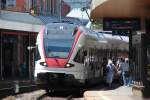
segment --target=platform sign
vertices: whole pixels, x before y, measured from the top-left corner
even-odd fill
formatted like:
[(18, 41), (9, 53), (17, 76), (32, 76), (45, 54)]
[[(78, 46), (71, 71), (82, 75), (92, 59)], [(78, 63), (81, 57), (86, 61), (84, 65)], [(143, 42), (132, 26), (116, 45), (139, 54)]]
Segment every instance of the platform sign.
[(125, 18), (127, 19), (123, 18), (119, 19), (115, 18), (104, 18), (103, 21), (103, 30), (107, 31), (118, 30), (140, 30), (140, 19), (132, 18)]

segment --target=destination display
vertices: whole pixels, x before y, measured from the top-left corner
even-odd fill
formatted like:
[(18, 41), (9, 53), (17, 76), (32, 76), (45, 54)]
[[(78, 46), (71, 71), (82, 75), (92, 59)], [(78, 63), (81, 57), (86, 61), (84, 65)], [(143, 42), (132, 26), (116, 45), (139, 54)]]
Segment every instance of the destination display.
[(140, 30), (140, 19), (121, 19), (123, 18), (119, 19), (112, 18), (114, 19), (110, 18), (104, 18), (103, 21), (103, 30), (107, 31), (114, 30)]

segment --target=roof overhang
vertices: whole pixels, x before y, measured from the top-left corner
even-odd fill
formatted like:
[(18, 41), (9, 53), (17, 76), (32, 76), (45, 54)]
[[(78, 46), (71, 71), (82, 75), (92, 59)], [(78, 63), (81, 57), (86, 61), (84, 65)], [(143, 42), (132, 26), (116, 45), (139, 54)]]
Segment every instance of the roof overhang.
[(30, 15), (29, 13), (14, 12), (2, 10), (0, 12), (0, 24), (1, 22), (0, 27), (0, 29), (13, 30), (19, 31), (34, 32), (39, 32), (40, 29), (43, 25), (42, 21), (39, 19), (35, 17)]
[(19, 31), (35, 32), (39, 32), (41, 27), (43, 26), (41, 25), (33, 24), (29, 23), (26, 23), (14, 21), (4, 20), (0, 19), (0, 23), (3, 23), (1, 24), (0, 25), (0, 29), (14, 30)]
[(101, 18), (107, 17), (108, 18), (131, 18), (129, 17), (134, 18), (150, 18), (150, 0), (92, 0), (91, 7), (91, 18), (95, 20), (97, 20)]

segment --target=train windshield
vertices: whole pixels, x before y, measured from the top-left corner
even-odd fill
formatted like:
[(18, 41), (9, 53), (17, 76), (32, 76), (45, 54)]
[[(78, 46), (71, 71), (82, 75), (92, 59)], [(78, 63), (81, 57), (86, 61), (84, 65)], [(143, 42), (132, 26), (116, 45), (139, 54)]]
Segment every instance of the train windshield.
[(74, 36), (72, 34), (74, 30), (75, 26), (74, 25), (70, 25), (66, 24), (68, 25), (51, 25), (47, 26), (45, 31), (44, 38), (44, 44), (46, 57), (55, 58), (67, 58), (71, 50), (74, 40)]

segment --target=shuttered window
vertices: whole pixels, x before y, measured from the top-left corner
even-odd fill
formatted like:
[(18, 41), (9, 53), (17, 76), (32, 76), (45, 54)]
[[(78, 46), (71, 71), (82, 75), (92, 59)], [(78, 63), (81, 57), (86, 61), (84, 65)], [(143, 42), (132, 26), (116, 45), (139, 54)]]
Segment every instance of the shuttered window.
[(58, 7), (57, 0), (33, 0), (32, 3), (32, 7), (35, 11), (36, 14), (41, 15), (53, 15), (51, 16), (56, 15), (57, 15), (58, 8), (57, 5)]

